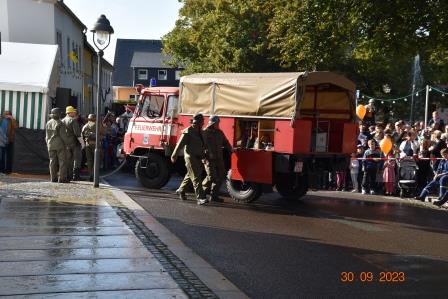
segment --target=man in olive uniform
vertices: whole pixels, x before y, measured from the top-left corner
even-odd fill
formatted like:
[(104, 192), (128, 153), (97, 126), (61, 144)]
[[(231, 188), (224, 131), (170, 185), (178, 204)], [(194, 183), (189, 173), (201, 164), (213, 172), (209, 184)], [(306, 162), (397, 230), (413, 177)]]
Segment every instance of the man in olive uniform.
[(184, 130), (183, 131), (179, 140), (171, 156), (171, 160), (174, 164), (176, 162), (179, 151), (184, 147), (184, 156), (187, 172), (182, 183), (176, 192), (177, 192), (182, 200), (186, 200), (185, 190), (191, 180), (196, 196), (197, 203), (201, 205), (207, 202), (204, 191), (203, 192), (201, 181), (203, 166), (202, 160), (205, 158), (204, 144), (202, 136), (202, 126), (204, 122), (203, 115), (201, 114), (195, 114), (191, 122), (193, 124)]
[(93, 114), (88, 114), (88, 123), (83, 126), (82, 131), (82, 136), (85, 143), (85, 151), (86, 157), (89, 176), (89, 181), (91, 182), (93, 181), (94, 169), (95, 144), (96, 140), (96, 116)]
[(66, 106), (66, 117), (61, 121), (66, 125), (67, 129), (68, 143), (66, 144), (67, 148), (67, 154), (68, 167), (68, 178), (76, 181), (80, 179), (80, 171), (82, 154), (81, 153), (82, 148), (84, 148), (84, 141), (81, 136), (81, 130), (78, 122), (76, 118), (76, 112), (75, 108), (71, 106)]
[(206, 149), (206, 159), (204, 164), (207, 175), (202, 184), (206, 193), (209, 193), (212, 201), (223, 201), (219, 197), (219, 190), (222, 183), (226, 177), (226, 172), (223, 153), (223, 148), (230, 152), (232, 151), (232, 147), (223, 132), (219, 128), (219, 120), (220, 122), (219, 116), (211, 115), (207, 127), (203, 132), (203, 136)]
[[(66, 131), (67, 131), (65, 124), (60, 120), (61, 112), (59, 108), (55, 108), (51, 110), (51, 119), (47, 122), (46, 127), (46, 140), (49, 156), (50, 162), (49, 166), (50, 170), (51, 181), (54, 182), (67, 183), (70, 181), (67, 178), (67, 169), (66, 152), (68, 139)], [(58, 176), (58, 171), (59, 173), (59, 179)]]

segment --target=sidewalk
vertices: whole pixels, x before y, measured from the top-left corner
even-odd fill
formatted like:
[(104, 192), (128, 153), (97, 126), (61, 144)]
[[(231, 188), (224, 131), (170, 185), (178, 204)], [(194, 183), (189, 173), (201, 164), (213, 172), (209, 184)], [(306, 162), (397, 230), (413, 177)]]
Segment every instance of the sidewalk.
[[(151, 216), (122, 192), (103, 185), (98, 189), (94, 189), (91, 184), (84, 183), (56, 184), (37, 178), (32, 179), (14, 176), (0, 176), (0, 296), (19, 298), (211, 298), (245, 298), (244, 294), (185, 246), (162, 226)], [(196, 266), (195, 273), (189, 269)]]
[(422, 202), (413, 198), (402, 198), (395, 196), (387, 196), (379, 194), (377, 195), (363, 195), (360, 193), (355, 193), (344, 191), (317, 190), (316, 190), (314, 191), (308, 191), (306, 195), (313, 196), (319, 196), (329, 198), (335, 198), (339, 200), (359, 200), (364, 202), (379, 203), (385, 203), (400, 206), (400, 205), (439, 210), (447, 210), (448, 206), (448, 203), (440, 207), (433, 204), (433, 201), (437, 200), (437, 197), (432, 195), (428, 197), (425, 202)]

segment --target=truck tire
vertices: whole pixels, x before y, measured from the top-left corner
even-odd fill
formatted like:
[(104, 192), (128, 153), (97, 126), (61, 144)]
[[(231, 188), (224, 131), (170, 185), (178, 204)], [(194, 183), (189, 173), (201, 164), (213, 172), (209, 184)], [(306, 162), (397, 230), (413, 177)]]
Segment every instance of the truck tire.
[(278, 192), (284, 199), (291, 200), (295, 200), (299, 199), (307, 193), (308, 187), (307, 180), (305, 176), (297, 176), (293, 173), (291, 174), (276, 174), (276, 188)]
[(166, 159), (159, 155), (151, 153), (149, 153), (147, 157), (139, 159), (135, 166), (135, 173), (136, 177), (145, 188), (154, 189), (159, 189), (163, 187), (169, 181), (170, 177), (170, 173), (169, 166)]
[(248, 203), (254, 201), (260, 197), (262, 193), (262, 189), (260, 184), (248, 182), (244, 182), (236, 180), (231, 180), (231, 170), (229, 170), (227, 177), (226, 184), (227, 190), (231, 198), (237, 202), (244, 203)]

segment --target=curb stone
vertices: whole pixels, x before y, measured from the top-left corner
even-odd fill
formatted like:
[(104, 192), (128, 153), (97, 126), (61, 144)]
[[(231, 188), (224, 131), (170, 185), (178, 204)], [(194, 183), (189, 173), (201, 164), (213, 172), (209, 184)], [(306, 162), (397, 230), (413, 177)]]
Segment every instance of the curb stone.
[[(244, 299), (249, 298), (231, 282), (204, 260), (183, 244), (182, 241), (161, 224), (149, 213), (131, 198), (121, 190), (109, 185), (104, 179), (106, 186), (120, 204), (110, 203), (130, 228), (143, 243), (148, 248), (161, 263), (183, 290), (192, 298), (205, 298)], [(186, 288), (185, 281), (190, 282), (194, 288)]]

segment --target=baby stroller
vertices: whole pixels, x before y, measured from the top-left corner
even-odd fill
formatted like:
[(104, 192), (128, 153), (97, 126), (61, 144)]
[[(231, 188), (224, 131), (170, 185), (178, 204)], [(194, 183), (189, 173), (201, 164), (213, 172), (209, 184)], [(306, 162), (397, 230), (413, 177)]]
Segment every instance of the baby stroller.
[(412, 157), (406, 157), (399, 161), (398, 166), (398, 186), (400, 189), (400, 198), (407, 197), (414, 197), (417, 187), (417, 171), (418, 169), (417, 164)]

